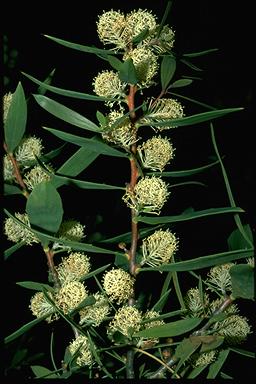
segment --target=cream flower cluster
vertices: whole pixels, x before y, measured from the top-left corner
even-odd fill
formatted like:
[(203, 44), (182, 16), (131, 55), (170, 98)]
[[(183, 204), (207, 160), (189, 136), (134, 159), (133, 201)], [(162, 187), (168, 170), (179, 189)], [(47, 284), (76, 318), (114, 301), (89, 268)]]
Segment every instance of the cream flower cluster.
[(110, 311), (110, 306), (106, 297), (101, 293), (98, 292), (92, 295), (95, 299), (95, 303), (92, 305), (84, 307), (79, 313), (80, 315), (80, 319), (79, 323), (82, 325), (85, 324), (89, 324), (95, 327), (100, 325), (109, 313)]
[[(113, 111), (108, 114), (108, 122), (109, 128), (104, 130), (102, 134), (103, 139), (107, 141), (112, 142), (126, 149), (130, 149), (128, 148), (137, 141), (137, 136), (136, 138), (137, 131), (136, 127), (133, 127), (129, 118), (122, 120), (119, 125), (118, 120), (122, 118), (125, 115), (119, 111)], [(115, 124), (117, 125), (113, 128), (111, 126)]]
[[(49, 315), (45, 320), (49, 323), (53, 321), (58, 319), (58, 315), (55, 313), (56, 311), (54, 307), (48, 302), (43, 292), (38, 292), (31, 298), (29, 307), (35, 317), (39, 318), (46, 315)], [(53, 295), (49, 292), (48, 293), (49, 297), (53, 300)]]
[(175, 235), (168, 230), (163, 230), (161, 229), (156, 231), (151, 235), (146, 238), (142, 240), (142, 256), (141, 265), (147, 264), (153, 267), (156, 267), (170, 262), (172, 258), (178, 247), (178, 240)]
[(129, 186), (126, 192), (122, 199), (123, 199), (129, 208), (135, 209), (137, 213), (142, 212), (157, 214), (159, 214), (170, 193), (168, 192), (167, 185), (161, 178), (153, 176), (151, 177), (148, 176), (141, 178), (135, 186), (133, 191), (130, 191)]
[[(19, 165), (20, 170), (24, 170), (28, 168), (32, 162), (36, 160), (36, 157), (40, 157), (42, 153), (43, 147), (41, 139), (34, 137), (36, 136), (33, 136), (23, 139), (19, 146), (14, 150), (14, 156)], [(13, 170), (13, 166), (11, 161), (7, 155), (5, 155), (3, 161), (3, 170), (4, 180), (8, 181), (12, 181), (14, 178)]]
[(188, 315), (191, 317), (203, 317), (206, 315), (208, 306), (209, 306), (210, 301), (209, 299), (209, 295), (205, 293), (202, 294), (202, 298), (198, 288), (192, 288), (190, 289), (189, 289), (186, 295), (185, 300), (186, 306), (188, 310)]
[(218, 291), (223, 295), (225, 295), (227, 291), (231, 292), (232, 290), (230, 270), (230, 268), (234, 265), (236, 264), (232, 263), (226, 263), (228, 264), (218, 265), (210, 269), (206, 281), (209, 290), (214, 291)]
[[(34, 243), (39, 243), (39, 239), (36, 237), (32, 231), (22, 225), (11, 218), (7, 218), (5, 221), (4, 226), (4, 232), (8, 239), (9, 240), (15, 243), (17, 243), (21, 241), (25, 242), (27, 245), (31, 245)], [(24, 214), (19, 213), (15, 213), (15, 217), (30, 228), (31, 227), (28, 216), (25, 212)]]
[(12, 101), (13, 95), (10, 91), (9, 93), (5, 94), (3, 98), (3, 122), (5, 123), (6, 121), (10, 106)]
[[(51, 180), (51, 176), (45, 172), (43, 168), (41, 166), (37, 165), (38, 166), (33, 167), (30, 171), (25, 174), (23, 179), (26, 186), (27, 186), (28, 190), (33, 190), (35, 186), (36, 186), (42, 182), (49, 181)], [(45, 165), (48, 170), (51, 171), (50, 167)]]
[(73, 252), (67, 257), (62, 258), (62, 262), (58, 265), (56, 269), (58, 274), (59, 279), (62, 285), (64, 285), (69, 282), (77, 280), (78, 281), (87, 274), (89, 273), (91, 267), (90, 260), (88, 256), (80, 252)]
[(131, 337), (133, 333), (139, 331), (140, 327), (140, 324), (142, 320), (142, 315), (141, 313), (136, 307), (127, 305), (122, 307), (118, 309), (112, 321), (110, 322), (108, 330), (108, 334), (111, 335), (117, 331), (121, 333), (125, 336), (127, 337)]
[(141, 162), (144, 168), (147, 168), (156, 171), (158, 170), (162, 172), (164, 168), (170, 161), (174, 156), (174, 152), (175, 150), (170, 142), (167, 138), (163, 138), (159, 136), (157, 137), (155, 136), (138, 146), (137, 149)]
[(86, 336), (82, 335), (80, 335), (69, 344), (68, 348), (72, 356), (76, 354), (76, 356), (75, 360), (77, 365), (81, 366), (90, 366), (92, 365), (94, 360), (91, 351), (89, 340)]
[(120, 268), (116, 269), (113, 269), (105, 273), (103, 280), (103, 287), (106, 293), (109, 297), (110, 301), (115, 301), (120, 304), (128, 300), (129, 297), (133, 296), (134, 288), (134, 284), (135, 280), (129, 273)]
[(175, 125), (165, 126), (157, 125), (157, 123), (165, 123), (166, 121), (180, 118), (184, 117), (184, 112), (183, 107), (180, 102), (174, 99), (170, 98), (162, 98), (158, 100), (151, 99), (150, 104), (149, 102), (148, 112), (140, 121), (147, 124), (160, 131), (175, 127)]
[(56, 305), (66, 314), (75, 309), (88, 295), (88, 293), (85, 287), (82, 282), (76, 281), (70, 281), (61, 287), (55, 296)]
[[(152, 310), (148, 310), (142, 317), (142, 323), (140, 329), (140, 330), (154, 328), (154, 327), (158, 327), (165, 324), (164, 320), (156, 320), (154, 319), (160, 316), (159, 312)], [(152, 346), (151, 347), (155, 345), (159, 342), (159, 338), (154, 337), (148, 338), (143, 337), (145, 338), (140, 338), (140, 339), (137, 344), (137, 346), (143, 349), (144, 348), (148, 346)]]
[(155, 30), (157, 25), (155, 16), (151, 12), (147, 10), (137, 9), (139, 10), (133, 11), (125, 16), (123, 12), (110, 10), (106, 12), (99, 16), (97, 24), (97, 30), (100, 41), (104, 44), (108, 44), (115, 45), (115, 49), (125, 49), (131, 44), (133, 39), (146, 29), (151, 33)]
[(93, 80), (93, 89), (95, 93), (99, 96), (108, 98), (115, 98), (119, 99), (120, 97), (125, 96), (125, 88), (127, 84), (123, 82), (119, 79), (118, 73), (117, 73), (112, 70), (104, 70), (98, 74)]

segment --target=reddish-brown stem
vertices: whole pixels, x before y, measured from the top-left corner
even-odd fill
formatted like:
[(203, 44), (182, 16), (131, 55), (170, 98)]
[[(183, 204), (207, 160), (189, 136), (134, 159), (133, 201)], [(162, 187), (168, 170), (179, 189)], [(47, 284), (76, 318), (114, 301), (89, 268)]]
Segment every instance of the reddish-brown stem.
[(5, 142), (4, 144), (4, 148), (6, 152), (8, 157), (12, 163), (13, 167), (13, 173), (18, 183), (22, 189), (23, 195), (27, 198), (29, 197), (29, 193), (24, 182), (20, 172), (19, 166), (15, 158), (12, 153), (8, 152), (7, 146)]
[(46, 254), (48, 266), (49, 267), (49, 271), (53, 279), (54, 285), (57, 288), (61, 287), (60, 286), (60, 282), (58, 276), (58, 274), (55, 267), (53, 259), (54, 253), (48, 248), (46, 249), (44, 249), (45, 254)]

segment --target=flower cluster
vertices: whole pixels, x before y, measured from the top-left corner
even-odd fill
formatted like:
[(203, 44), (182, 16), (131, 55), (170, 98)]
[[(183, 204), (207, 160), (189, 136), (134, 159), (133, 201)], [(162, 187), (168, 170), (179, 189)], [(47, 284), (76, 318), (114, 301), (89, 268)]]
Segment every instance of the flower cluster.
[(100, 325), (109, 313), (110, 311), (110, 306), (108, 302), (108, 301), (104, 295), (98, 292), (92, 295), (94, 297), (95, 301), (94, 305), (84, 307), (79, 313), (80, 315), (80, 320), (79, 322), (81, 325), (85, 324), (89, 324), (95, 327)]
[(90, 260), (88, 256), (80, 252), (72, 252), (68, 257), (62, 258), (62, 262), (58, 265), (56, 269), (58, 274), (58, 277), (62, 285), (64, 285), (69, 282), (77, 280), (78, 281), (84, 276), (89, 273), (91, 267)]
[(232, 266), (236, 264), (232, 263), (226, 263), (228, 264), (218, 265), (210, 269), (206, 282), (209, 290), (214, 291), (220, 292), (223, 296), (227, 293), (225, 292), (230, 292), (232, 291), (231, 278), (229, 271)]
[(93, 354), (92, 356), (89, 340), (86, 336), (82, 335), (80, 335), (69, 344), (68, 348), (72, 356), (74, 355), (76, 356), (75, 360), (77, 365), (82, 366), (91, 366), (93, 363)]
[(13, 95), (10, 91), (9, 93), (5, 94), (3, 98), (3, 122), (5, 123), (6, 121), (10, 106), (12, 102)]
[[(168, 98), (162, 98), (156, 101), (152, 98), (149, 104), (148, 112), (141, 120), (142, 124), (147, 124), (153, 128), (160, 130), (160, 131), (175, 127), (171, 122), (171, 120), (180, 118), (184, 117), (183, 107), (180, 102), (174, 99)], [(160, 125), (157, 124), (160, 123)], [(170, 125), (167, 124), (170, 123)]]
[[(29, 190), (33, 190), (35, 186), (41, 183), (42, 182), (49, 181), (51, 180), (51, 176), (45, 172), (43, 168), (40, 166), (38, 165), (34, 167), (28, 172), (24, 175), (24, 182), (28, 189)], [(48, 165), (46, 167), (50, 172), (51, 170)]]
[(24, 226), (20, 223), (12, 218), (7, 218), (5, 221), (4, 228), (4, 232), (8, 239), (9, 240), (13, 242), (17, 243), (21, 241), (26, 243), (27, 245), (31, 245), (34, 243), (39, 243), (39, 240), (29, 228), (31, 227), (28, 216), (25, 212), (24, 214), (19, 213), (15, 213), (15, 217), (27, 226), (27, 227)]
[(171, 233), (168, 229), (164, 231), (161, 229), (156, 231), (151, 235), (144, 239), (142, 243), (142, 256), (141, 265), (147, 264), (153, 267), (156, 267), (170, 262), (172, 257), (176, 251), (178, 247), (178, 240), (175, 235), (176, 234)]
[[(154, 328), (154, 327), (158, 327), (165, 324), (166, 323), (162, 320), (157, 320), (156, 318), (160, 316), (159, 312), (152, 310), (148, 310), (142, 317), (142, 321), (140, 330)], [(142, 336), (137, 344), (137, 346), (143, 349), (144, 348), (148, 346), (152, 346), (151, 347), (155, 345), (159, 342), (159, 338), (154, 337), (148, 338), (142, 338)]]
[(139, 331), (140, 327), (140, 324), (142, 320), (142, 315), (141, 313), (136, 307), (132, 306), (124, 306), (120, 308), (119, 308), (114, 317), (112, 321), (110, 322), (108, 330), (108, 334), (111, 335), (117, 331), (121, 333), (125, 336), (127, 337), (131, 337), (134, 332)]
[(186, 306), (188, 310), (188, 316), (193, 317), (203, 317), (206, 315), (208, 306), (210, 302), (209, 297), (210, 296), (205, 293), (203, 291), (201, 295), (200, 292), (198, 288), (192, 288), (190, 289), (189, 289), (186, 295), (185, 300)]
[[(31, 310), (34, 316), (38, 318), (48, 315), (49, 315), (45, 320), (49, 323), (53, 321), (58, 319), (58, 315), (56, 314), (56, 310), (52, 304), (50, 304), (43, 292), (38, 292), (31, 298), (29, 307)], [(49, 297), (53, 300), (53, 295), (49, 292), (48, 293)]]
[(147, 168), (156, 171), (158, 170), (162, 172), (164, 168), (174, 156), (174, 148), (170, 142), (167, 138), (157, 137), (155, 136), (138, 146), (137, 149), (141, 162), (144, 168)]
[(66, 314), (75, 309), (88, 295), (88, 293), (83, 283), (76, 281), (70, 281), (61, 287), (55, 296), (56, 304), (62, 311)]
[(103, 278), (103, 287), (106, 293), (111, 301), (115, 301), (120, 304), (128, 300), (129, 297), (133, 296), (134, 288), (133, 288), (135, 280), (129, 273), (120, 268), (116, 269), (113, 269), (105, 274)]
[[(93, 89), (95, 93), (99, 96), (107, 98), (115, 98), (119, 99), (125, 96), (125, 88), (127, 84), (123, 82), (119, 79), (118, 73), (116, 73), (112, 70), (104, 70), (101, 72), (94, 78), (93, 83)], [(107, 104), (112, 104), (108, 102), (107, 102)]]
[(161, 178), (153, 176), (151, 177), (147, 176), (140, 179), (132, 192), (128, 187), (126, 192), (122, 199), (124, 200), (128, 207), (132, 208), (138, 212), (144, 212), (148, 213), (159, 214), (170, 193), (168, 192), (167, 185)]

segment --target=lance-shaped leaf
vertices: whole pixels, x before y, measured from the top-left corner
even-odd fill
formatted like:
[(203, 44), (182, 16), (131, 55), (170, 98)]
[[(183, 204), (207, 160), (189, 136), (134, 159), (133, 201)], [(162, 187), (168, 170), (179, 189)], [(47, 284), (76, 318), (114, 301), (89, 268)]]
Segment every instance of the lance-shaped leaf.
[(90, 120), (76, 112), (65, 106), (45, 96), (41, 95), (34, 95), (35, 99), (40, 106), (48, 112), (62, 120), (68, 123), (73, 125), (90, 131), (99, 132), (100, 128)]
[(131, 84), (136, 84), (139, 80), (137, 76), (137, 75), (135, 67), (131, 58), (128, 59), (122, 63), (122, 65), (119, 70), (119, 76), (120, 80), (126, 83)]
[(172, 83), (168, 88), (169, 89), (174, 88), (178, 88), (190, 85), (193, 81), (192, 79), (188, 79), (184, 78), (185, 79), (179, 79)]
[(214, 265), (218, 265), (228, 263), (232, 261), (242, 259), (248, 257), (252, 257), (254, 254), (253, 250), (248, 250), (240, 249), (240, 250), (224, 252), (219, 253), (215, 254), (207, 255), (192, 259), (184, 261), (167, 264), (161, 266), (157, 268), (153, 267), (144, 267), (140, 269), (140, 272), (147, 271), (164, 271), (168, 272), (175, 271), (190, 271), (210, 267)]
[(8, 258), (15, 252), (20, 248), (26, 244), (26, 243), (22, 241), (20, 242), (15, 244), (9, 248), (4, 251), (4, 260), (8, 260), (6, 259)]
[(11, 195), (18, 194), (22, 194), (22, 190), (18, 187), (14, 185), (6, 183), (4, 183), (4, 195)]
[(240, 265), (235, 265), (230, 268), (230, 272), (232, 289), (232, 296), (236, 298), (253, 299), (254, 299), (254, 268), (251, 266), (247, 264), (238, 264)]
[(229, 353), (229, 349), (224, 349), (220, 351), (217, 358), (209, 367), (209, 371), (207, 377), (207, 379), (212, 379), (216, 378), (227, 358)]
[(43, 291), (43, 289), (45, 289), (49, 291), (53, 291), (54, 289), (50, 285), (42, 283), (30, 281), (23, 281), (21, 282), (16, 282), (16, 284), (24, 288), (25, 288), (38, 291)]
[(52, 183), (56, 188), (64, 184), (78, 187), (82, 189), (89, 189), (114, 190), (118, 189), (125, 190), (125, 188), (123, 187), (105, 184), (103, 183), (97, 183), (80, 180), (73, 178), (56, 174), (52, 176)]
[(27, 106), (24, 91), (21, 83), (19, 82), (17, 87), (14, 93), (13, 92), (11, 103), (9, 107), (5, 123), (4, 122), (5, 144), (6, 142), (8, 152), (12, 153), (19, 144), (25, 132), (27, 119)]
[(47, 127), (42, 127), (46, 130), (63, 140), (74, 144), (82, 147), (86, 147), (89, 150), (95, 152), (99, 154), (103, 154), (111, 156), (124, 157), (128, 157), (125, 153), (118, 150), (110, 146), (99, 140), (95, 140), (94, 138), (87, 138), (68, 133), (51, 128)]
[(218, 51), (218, 48), (213, 48), (211, 49), (210, 49), (202, 51), (197, 52), (185, 53), (181, 56), (185, 57), (189, 57), (191, 58), (193, 57), (197, 57), (201, 56), (214, 52)]
[(139, 123), (141, 127), (142, 126), (146, 126), (151, 125), (149, 126), (166, 127), (175, 128), (180, 126), (184, 126), (197, 124), (224, 116), (230, 113), (237, 112), (243, 110), (243, 108), (224, 108), (226, 109), (222, 109), (211, 111), (209, 111), (189, 116), (181, 118), (171, 119), (167, 119), (163, 121), (155, 121), (152, 117), (152, 120), (150, 117), (146, 117), (147, 122), (143, 123)]
[(26, 211), (29, 217), (30, 224), (36, 228), (40, 229), (48, 233), (53, 234), (57, 232), (62, 221), (63, 214), (63, 210), (61, 198), (55, 187), (49, 182), (43, 182), (35, 186), (29, 197), (27, 201), (26, 207)]
[(191, 337), (183, 340), (178, 346), (175, 351), (175, 357), (180, 360), (179, 361), (175, 369), (175, 373), (178, 372), (178, 371), (185, 361), (198, 349), (201, 344), (201, 343), (200, 339), (196, 338), (191, 338)]
[(30, 367), (37, 379), (57, 379), (61, 377), (58, 375), (53, 371), (51, 371), (47, 368), (43, 366), (35, 365), (30, 366)]
[(200, 173), (218, 164), (219, 164), (219, 160), (218, 160), (204, 166), (191, 169), (175, 171), (165, 172), (147, 172), (148, 175), (158, 175), (164, 177), (177, 177), (177, 178), (181, 177), (185, 177), (190, 176), (195, 174)]
[(238, 207), (225, 207), (223, 208), (212, 208), (204, 210), (198, 211), (194, 211), (184, 212), (184, 213), (180, 215), (156, 217), (138, 216), (137, 220), (140, 222), (144, 222), (144, 223), (156, 225), (156, 224), (160, 224), (176, 222), (185, 221), (219, 214), (234, 213), (240, 213), (244, 212), (244, 210)]
[(98, 156), (96, 152), (88, 150), (88, 148), (84, 147), (80, 147), (68, 160), (57, 169), (56, 173), (58, 173), (67, 176), (76, 176), (89, 166)]
[(187, 318), (189, 319), (180, 320), (168, 323), (165, 324), (160, 326), (154, 327), (137, 332), (133, 335), (136, 337), (170, 337), (177, 336), (185, 333), (186, 332), (190, 331), (200, 324), (202, 320), (203, 319), (197, 318)]
[(43, 315), (45, 316), (32, 320), (31, 322), (27, 323), (11, 334), (7, 336), (4, 340), (5, 344), (6, 344), (14, 340), (19, 337), (23, 334), (28, 331), (37, 324), (39, 323), (48, 317), (50, 315)]
[(79, 44), (73, 43), (62, 39), (47, 35), (43, 35), (47, 38), (59, 44), (67, 47), (70, 48), (84, 52), (89, 53), (105, 55), (113, 53), (111, 50), (107, 50), (95, 47), (86, 46)]
[(160, 73), (162, 90), (166, 90), (168, 86), (168, 85), (173, 77), (176, 69), (176, 61), (174, 56), (170, 55), (165, 55), (162, 60), (160, 69)]
[[(245, 239), (243, 235), (241, 234), (240, 229), (237, 228), (231, 233), (227, 240), (228, 244), (229, 250), (234, 250), (240, 248), (246, 248), (248, 247), (248, 243)], [(249, 239), (253, 244), (253, 236), (252, 231), (249, 224), (245, 225), (244, 224), (243, 228)]]
[(98, 101), (105, 101), (110, 99), (94, 95), (87, 94), (80, 92), (73, 91), (64, 89), (50, 85), (43, 82), (23, 72), (21, 72), (21, 73), (35, 83), (39, 85), (44, 89), (48, 90), (54, 93), (69, 97), (87, 100)]
[[(55, 70), (54, 68), (46, 78), (43, 83), (46, 84), (50, 85), (52, 81), (55, 71)], [(44, 87), (40, 86), (39, 86), (37, 91), (39, 95), (40, 94), (43, 95), (45, 94), (47, 90)]]

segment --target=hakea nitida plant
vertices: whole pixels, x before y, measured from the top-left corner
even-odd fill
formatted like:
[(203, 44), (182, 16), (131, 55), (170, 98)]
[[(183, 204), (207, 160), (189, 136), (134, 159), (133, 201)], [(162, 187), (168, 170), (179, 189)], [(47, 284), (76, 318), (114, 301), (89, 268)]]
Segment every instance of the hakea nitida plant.
[[(44, 284), (31, 281), (17, 283), (35, 291), (26, 310), (31, 311), (32, 321), (5, 338), (7, 344), (41, 322), (45, 322), (56, 330), (61, 321), (74, 332), (68, 344), (63, 346), (63, 361), (55, 361), (52, 343), (48, 367), (32, 365), (31, 370), (37, 378), (66, 378), (83, 374), (87, 378), (109, 378), (113, 379), (136, 378), (194, 378), (201, 374), (211, 378), (229, 376), (221, 371), (230, 350), (251, 357), (251, 352), (238, 348), (251, 332), (249, 321), (239, 310), (239, 299), (253, 299), (253, 248), (250, 227), (242, 224), (239, 215), (242, 210), (235, 205), (223, 163), (217, 147), (212, 120), (242, 108), (217, 109), (205, 105), (206, 110), (194, 115), (188, 115), (181, 96), (172, 94), (172, 89), (190, 84), (193, 76), (173, 81), (178, 60), (175, 53), (175, 33), (169, 25), (165, 25), (170, 7), (169, 2), (161, 22), (149, 9), (136, 9), (126, 14), (119, 10), (103, 11), (95, 24), (101, 48), (83, 46), (46, 35), (52, 41), (70, 48), (97, 55), (99, 60), (104, 59), (107, 67), (92, 78), (92, 95), (52, 87), (48, 78), (45, 83), (25, 74), (31, 80), (40, 86), (40, 92), (34, 96), (37, 103), (45, 110), (61, 120), (94, 134), (90, 137), (83, 132), (81, 136), (46, 127), (47, 131), (68, 143), (76, 144), (80, 148), (57, 169), (53, 165), (60, 148), (45, 154), (45, 143), (39, 138), (26, 132), (27, 104), (21, 82), (15, 91), (4, 96), (4, 124), (5, 134), (3, 167), (5, 184), (5, 193), (24, 197), (24, 209), (18, 212), (5, 211), (4, 231), (8, 241), (15, 243), (5, 253), (6, 258), (15, 252), (20, 253), (24, 247), (41, 244), (49, 268), (49, 281)], [(130, 213), (130, 232), (110, 239), (104, 239), (99, 246), (85, 242), (87, 228), (78, 220), (64, 218), (62, 199), (58, 189), (65, 184), (85, 189), (121, 190), (120, 201)], [(231, 206), (198, 211), (188, 210), (177, 216), (161, 215), (168, 201), (172, 199), (172, 186), (168, 176), (189, 176), (200, 172), (216, 164), (220, 165)], [(181, 249), (183, 240), (173, 228), (174, 223), (227, 212), (234, 216), (236, 228), (228, 239), (229, 250), (184, 261)], [(169, 171), (175, 154), (182, 153), (183, 147), (175, 148), (171, 136), (172, 128), (190, 125), (210, 121), (211, 135), (216, 161), (209, 165), (184, 171)], [(116, 186), (77, 179), (78, 175), (97, 158), (99, 154), (124, 160), (130, 163), (130, 178), (125, 185)], [(45, 90), (66, 96), (102, 103), (102, 112), (98, 110), (96, 123), (45, 95)], [(161, 277), (162, 287), (155, 303), (151, 300), (153, 285), (146, 278), (155, 274)], [(181, 271), (192, 274), (196, 281), (191, 288), (184, 288), (177, 273)], [(188, 58), (205, 54), (213, 50), (181, 55), (184, 64), (190, 67)], [(147, 294), (140, 295), (138, 280), (147, 286)], [(110, 254), (110, 263), (104, 264), (100, 254)], [(173, 296), (179, 300), (166, 310), (168, 301)], [(153, 96), (148, 96), (151, 87)]]

